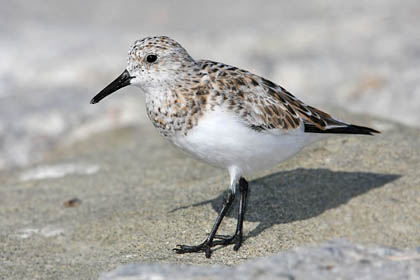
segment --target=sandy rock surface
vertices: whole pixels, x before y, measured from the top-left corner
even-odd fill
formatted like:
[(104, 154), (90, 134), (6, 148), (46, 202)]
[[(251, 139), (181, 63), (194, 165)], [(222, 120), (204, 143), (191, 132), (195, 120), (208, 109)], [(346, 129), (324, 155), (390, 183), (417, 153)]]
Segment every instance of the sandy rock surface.
[[(0, 275), (7, 279), (38, 278), (93, 278), (122, 264), (140, 262), (210, 265), (210, 264), (235, 265), (251, 259), (267, 256), (297, 247), (314, 245), (341, 238), (357, 244), (390, 246), (402, 249), (419, 247), (420, 241), (420, 160), (420, 131), (388, 123), (390, 129), (375, 137), (333, 137), (315, 144), (301, 152), (298, 156), (272, 169), (250, 178), (250, 194), (245, 226), (245, 240), (239, 252), (234, 252), (230, 246), (215, 250), (211, 259), (206, 259), (203, 254), (176, 255), (171, 250), (177, 244), (190, 244), (202, 241), (213, 224), (228, 185), (228, 177), (225, 171), (219, 170), (186, 157), (161, 138), (150, 124), (120, 129), (97, 135), (73, 145), (60, 147), (45, 161), (35, 166), (0, 174)], [(237, 219), (233, 210), (222, 224), (220, 233), (232, 233)], [(348, 120), (371, 125), (365, 117), (345, 116)]]

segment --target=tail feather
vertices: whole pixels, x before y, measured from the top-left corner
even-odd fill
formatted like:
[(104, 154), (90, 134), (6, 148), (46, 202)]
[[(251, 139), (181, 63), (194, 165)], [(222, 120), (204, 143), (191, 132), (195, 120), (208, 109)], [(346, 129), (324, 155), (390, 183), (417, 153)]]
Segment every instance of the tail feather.
[(306, 129), (304, 131), (308, 133), (320, 133), (341, 134), (355, 134), (370, 135), (374, 135), (374, 133), (380, 133), (379, 131), (366, 127), (355, 125), (350, 124), (345, 126), (333, 127), (329, 128), (321, 129), (316, 126), (312, 124), (305, 123), (304, 129)]

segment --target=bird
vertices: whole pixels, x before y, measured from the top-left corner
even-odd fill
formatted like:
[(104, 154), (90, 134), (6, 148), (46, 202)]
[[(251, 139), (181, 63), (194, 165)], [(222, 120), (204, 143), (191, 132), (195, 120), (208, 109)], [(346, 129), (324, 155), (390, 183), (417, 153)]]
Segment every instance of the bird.
[[(205, 240), (197, 245), (177, 245), (173, 250), (177, 254), (194, 253), (204, 253), (206, 258), (210, 258), (214, 247), (232, 245), (235, 252), (241, 247), (243, 239), (243, 223), (245, 216), (248, 191), (248, 182), (246, 178), (259, 171), (275, 166), (291, 157), (308, 145), (332, 134), (349, 134), (372, 135), (380, 132), (371, 128), (347, 123), (301, 101), (280, 85), (248, 71), (222, 63), (208, 60), (194, 60), (180, 43), (166, 36), (151, 36), (135, 41), (129, 50), (127, 67), (117, 78), (90, 100), (91, 105), (97, 103), (110, 94), (129, 85), (139, 87), (144, 94), (147, 115), (160, 134), (171, 143), (194, 158), (228, 171), (230, 178), (230, 184), (221, 209), (210, 232)], [(236, 229), (231, 236), (217, 234), (221, 222), (237, 196), (239, 189), (239, 204)]]

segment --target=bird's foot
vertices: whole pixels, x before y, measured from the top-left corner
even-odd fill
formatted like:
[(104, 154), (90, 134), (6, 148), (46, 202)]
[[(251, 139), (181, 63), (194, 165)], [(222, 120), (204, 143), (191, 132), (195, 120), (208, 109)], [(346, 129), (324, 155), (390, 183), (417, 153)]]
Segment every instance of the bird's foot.
[(210, 258), (212, 252), (211, 248), (217, 246), (224, 246), (234, 244), (234, 250), (237, 251), (240, 247), (242, 243), (242, 233), (238, 233), (231, 236), (223, 235), (215, 235), (214, 238), (216, 240), (207, 240), (202, 243), (198, 245), (193, 246), (189, 245), (176, 245), (178, 246), (172, 250), (178, 254), (192, 253), (203, 252), (205, 253), (206, 258)]
[(215, 237), (213, 238), (217, 239), (213, 241), (213, 246), (221, 245), (224, 246), (232, 244), (235, 244), (233, 248), (236, 252), (239, 249), (242, 243), (242, 233), (235, 233), (235, 234), (231, 236), (227, 235), (215, 235)]
[(202, 243), (198, 245), (193, 246), (189, 245), (176, 245), (178, 246), (172, 250), (179, 254), (191, 253), (204, 252), (207, 259), (211, 257), (212, 250), (211, 252), (211, 247), (215, 246), (215, 245), (212, 240), (207, 240)]

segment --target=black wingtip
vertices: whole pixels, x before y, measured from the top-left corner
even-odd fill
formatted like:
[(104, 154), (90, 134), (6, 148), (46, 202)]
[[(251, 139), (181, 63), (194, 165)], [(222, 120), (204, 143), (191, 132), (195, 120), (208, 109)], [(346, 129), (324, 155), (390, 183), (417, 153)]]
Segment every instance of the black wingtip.
[(319, 128), (312, 124), (305, 124), (305, 132), (310, 133), (319, 133), (340, 134), (354, 134), (365, 135), (369, 135), (373, 136), (373, 135), (381, 133), (381, 132), (371, 128), (355, 125), (350, 124), (346, 126), (329, 128), (323, 130)]
[(378, 134), (381, 132), (374, 129), (367, 127), (360, 126), (354, 125), (352, 125), (352, 124), (347, 127), (350, 134), (362, 134), (369, 135), (374, 136), (372, 135)]

